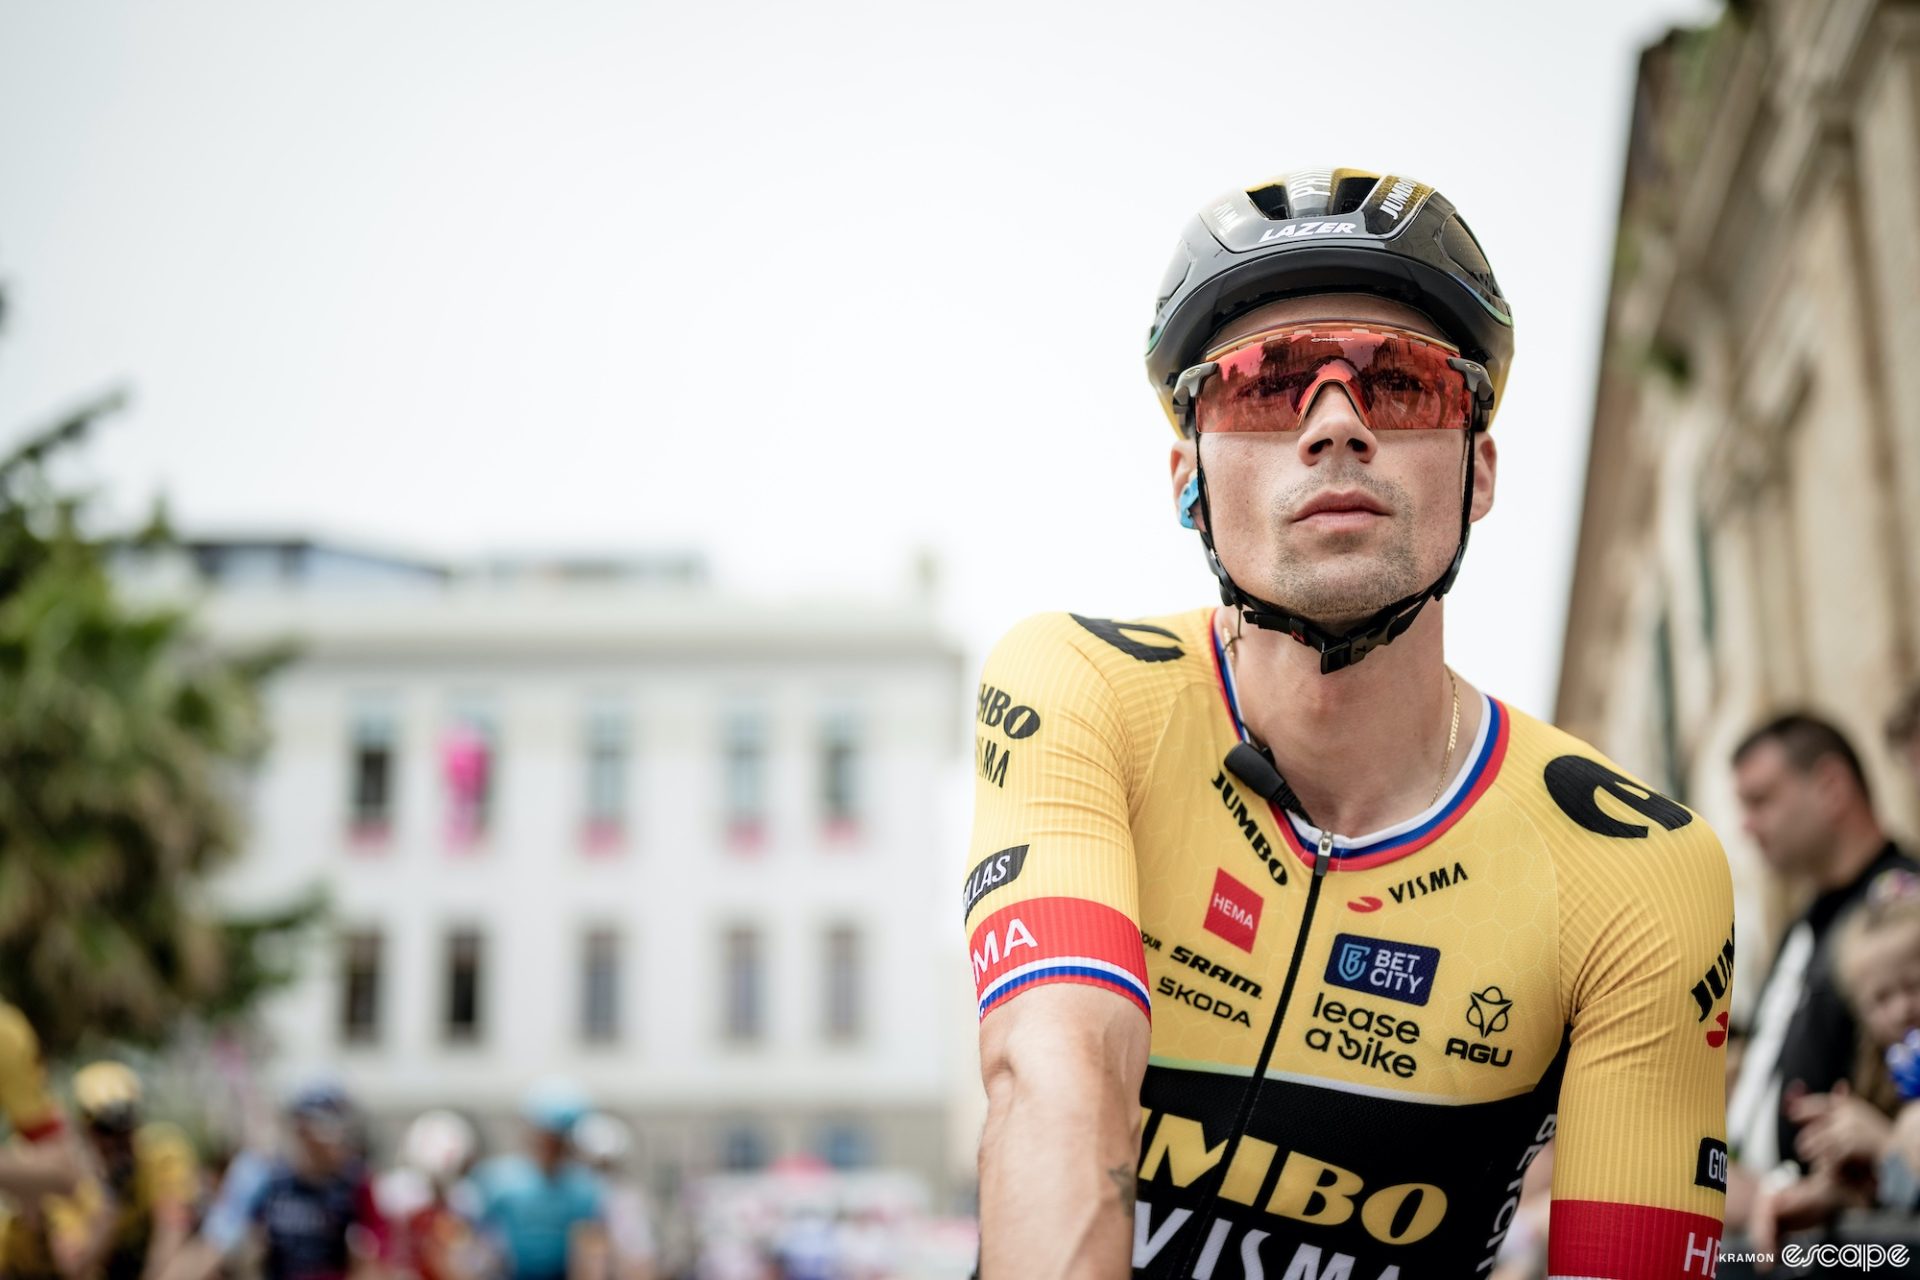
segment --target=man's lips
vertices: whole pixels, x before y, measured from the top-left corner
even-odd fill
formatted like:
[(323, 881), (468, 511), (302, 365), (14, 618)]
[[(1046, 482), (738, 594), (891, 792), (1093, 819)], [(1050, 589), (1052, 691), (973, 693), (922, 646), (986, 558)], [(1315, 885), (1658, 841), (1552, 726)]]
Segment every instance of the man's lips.
[(1294, 523), (1306, 523), (1316, 527), (1333, 529), (1361, 527), (1387, 514), (1380, 504), (1363, 492), (1348, 491), (1323, 493), (1306, 502), (1296, 513), (1293, 519)]

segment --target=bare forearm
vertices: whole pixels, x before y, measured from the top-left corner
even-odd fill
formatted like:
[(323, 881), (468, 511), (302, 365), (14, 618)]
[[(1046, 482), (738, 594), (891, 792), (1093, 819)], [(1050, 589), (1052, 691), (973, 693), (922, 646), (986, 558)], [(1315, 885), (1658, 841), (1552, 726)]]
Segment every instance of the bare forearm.
[(1033, 1277), (1038, 1280), (1113, 1280), (1130, 1272), (1135, 1182), (1138, 1153), (1138, 1097), (1125, 1097), (1117, 1087), (1091, 1094), (1006, 1083), (991, 1100), (980, 1156), (981, 1190), (981, 1280)]
[(78, 1181), (81, 1165), (70, 1139), (62, 1138), (37, 1144), (0, 1149), (0, 1194), (29, 1202), (43, 1195), (66, 1195), (72, 1192)]

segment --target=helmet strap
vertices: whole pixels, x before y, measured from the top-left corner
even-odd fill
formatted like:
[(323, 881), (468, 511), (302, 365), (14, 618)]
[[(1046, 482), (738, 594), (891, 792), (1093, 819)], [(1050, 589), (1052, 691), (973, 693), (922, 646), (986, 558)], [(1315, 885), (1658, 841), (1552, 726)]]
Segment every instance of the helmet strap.
[(1194, 435), (1198, 525), (1210, 568), (1219, 584), (1223, 604), (1239, 609), (1244, 620), (1265, 629), (1283, 632), (1320, 653), (1320, 674), (1338, 672), (1364, 659), (1371, 651), (1394, 640), (1410, 628), (1427, 601), (1441, 599), (1453, 585), (1462, 564), (1470, 531), (1477, 436), (1487, 415), (1483, 406), (1467, 434), (1459, 541), (1448, 566), (1436, 580), (1423, 589), (1392, 602), (1351, 627), (1337, 631), (1296, 612), (1250, 594), (1236, 585), (1219, 557), (1213, 540), (1209, 493), (1200, 454), (1200, 435)]

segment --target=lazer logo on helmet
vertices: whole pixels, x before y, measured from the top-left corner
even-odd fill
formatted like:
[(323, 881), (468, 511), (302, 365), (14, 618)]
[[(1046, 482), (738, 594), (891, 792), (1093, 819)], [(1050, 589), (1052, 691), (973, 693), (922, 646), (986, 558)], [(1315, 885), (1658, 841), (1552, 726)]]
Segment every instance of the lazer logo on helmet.
[(1342, 933), (1336, 936), (1325, 972), (1325, 980), (1335, 985), (1422, 1006), (1428, 1002), (1440, 955), (1439, 949)]
[(1269, 229), (1262, 233), (1258, 242), (1265, 243), (1281, 239), (1290, 239), (1332, 234), (1350, 234), (1361, 230), (1356, 223), (1340, 221), (1309, 221), (1302, 223), (1293, 223)]

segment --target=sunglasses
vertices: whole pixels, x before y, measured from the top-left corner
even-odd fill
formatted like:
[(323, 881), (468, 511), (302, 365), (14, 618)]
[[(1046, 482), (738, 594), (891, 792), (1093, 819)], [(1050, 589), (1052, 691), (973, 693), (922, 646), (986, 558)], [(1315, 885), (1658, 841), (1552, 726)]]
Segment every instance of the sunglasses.
[(1185, 433), (1281, 433), (1297, 431), (1320, 388), (1331, 381), (1344, 387), (1369, 430), (1471, 430), (1492, 402), (1492, 380), (1485, 367), (1461, 355), (1459, 348), (1434, 337), (1385, 325), (1346, 323), (1306, 325), (1271, 331), (1209, 355), (1207, 360), (1184, 371), (1177, 381), (1172, 402)]

